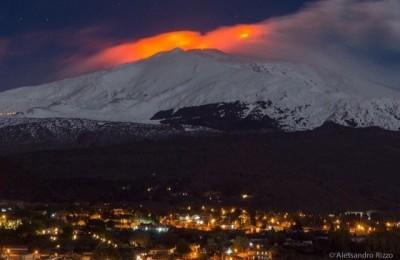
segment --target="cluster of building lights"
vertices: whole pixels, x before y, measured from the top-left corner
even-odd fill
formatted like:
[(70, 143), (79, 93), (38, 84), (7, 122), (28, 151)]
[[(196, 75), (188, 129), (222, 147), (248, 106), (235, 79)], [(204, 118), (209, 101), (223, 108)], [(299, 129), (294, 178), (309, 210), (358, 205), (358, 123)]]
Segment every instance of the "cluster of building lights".
[(274, 215), (259, 214), (255, 215), (256, 223), (252, 223), (250, 213), (244, 209), (230, 208), (224, 208), (218, 209), (212, 208), (208, 209), (203, 205), (201, 212), (195, 213), (191, 211), (191, 207), (187, 207), (188, 213), (174, 213), (160, 218), (160, 224), (172, 226), (179, 228), (189, 228), (207, 231), (219, 228), (223, 230), (242, 230), (248, 233), (257, 233), (269, 230), (283, 230), (291, 227), (295, 222), (288, 220), (288, 214), (286, 214), (282, 217), (278, 217)]
[(12, 230), (16, 230), (18, 227), (22, 225), (22, 221), (21, 219), (8, 217), (6, 214), (2, 214), (0, 218), (0, 229)]
[(111, 240), (106, 238), (106, 237), (100, 235), (94, 234), (92, 236), (93, 239), (97, 240), (102, 243), (113, 247), (116, 248), (118, 248), (118, 245)]
[[(356, 215), (354, 219), (347, 215), (337, 215), (331, 214), (325, 217), (312, 215), (301, 212), (288, 214), (288, 212), (279, 213), (263, 212), (257, 212), (251, 218), (249, 213), (245, 209), (229, 208), (222, 208), (220, 209), (201, 207), (201, 210), (196, 212), (189, 205), (186, 212), (174, 213), (164, 216), (160, 218), (160, 223), (164, 225), (180, 228), (196, 229), (204, 231), (209, 231), (218, 228), (225, 230), (241, 230), (247, 233), (258, 233), (271, 230), (280, 231), (288, 230), (296, 226), (298, 220), (305, 219), (301, 222), (307, 223), (301, 227), (305, 233), (313, 231), (325, 231), (348, 230), (351, 234), (360, 235), (364, 235), (376, 231), (376, 227), (380, 225), (379, 221), (374, 222), (369, 219), (359, 219)], [(388, 222), (384, 225), (386, 230), (400, 228), (400, 222)], [(322, 221), (322, 224), (317, 224), (315, 220)]]

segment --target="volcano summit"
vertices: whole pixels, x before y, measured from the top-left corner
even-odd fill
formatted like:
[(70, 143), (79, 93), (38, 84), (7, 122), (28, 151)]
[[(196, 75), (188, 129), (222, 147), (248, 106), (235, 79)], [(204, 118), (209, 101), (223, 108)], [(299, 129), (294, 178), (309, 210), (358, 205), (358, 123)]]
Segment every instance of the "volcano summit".
[(177, 123), (183, 125), (201, 125), (216, 129), (255, 128), (271, 128), (286, 131), (297, 131), (310, 130), (329, 122), (351, 127), (378, 127), (390, 130), (400, 130), (400, 92), (360, 78), (338, 75), (323, 68), (316, 68), (296, 63), (268, 63), (231, 56), (218, 51), (210, 50), (184, 51), (180, 49), (174, 49), (137, 62), (90, 74), (33, 87), (24, 87), (0, 93), (0, 110), (7, 118), (10, 114), (18, 118), (74, 118), (118, 122), (153, 123)]

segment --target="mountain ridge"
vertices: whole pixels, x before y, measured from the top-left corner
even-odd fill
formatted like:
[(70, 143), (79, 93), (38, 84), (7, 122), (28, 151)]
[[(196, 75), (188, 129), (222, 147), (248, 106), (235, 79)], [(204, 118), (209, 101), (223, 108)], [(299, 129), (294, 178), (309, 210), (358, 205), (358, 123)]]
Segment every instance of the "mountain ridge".
[[(357, 78), (350, 78), (334, 74), (322, 68), (313, 68), (302, 64), (286, 63), (270, 63), (235, 57), (220, 52), (207, 50), (185, 51), (177, 49), (168, 52), (160, 53), (148, 59), (107, 70), (34, 87), (24, 87), (0, 93), (0, 114), (12, 114), (17, 117), (38, 118), (78, 118), (103, 121), (148, 123), (157, 124), (154, 118), (160, 112), (170, 110), (177, 112), (182, 109), (200, 107), (206, 105), (233, 104), (240, 102), (244, 106), (235, 113), (243, 115), (243, 119), (252, 113), (264, 118), (269, 118), (284, 131), (300, 131), (313, 129), (331, 121), (341, 125), (353, 127), (371, 127), (376, 126), (390, 130), (400, 130), (400, 92)], [(157, 117), (164, 122), (169, 119)], [(188, 123), (190, 119), (181, 122)]]

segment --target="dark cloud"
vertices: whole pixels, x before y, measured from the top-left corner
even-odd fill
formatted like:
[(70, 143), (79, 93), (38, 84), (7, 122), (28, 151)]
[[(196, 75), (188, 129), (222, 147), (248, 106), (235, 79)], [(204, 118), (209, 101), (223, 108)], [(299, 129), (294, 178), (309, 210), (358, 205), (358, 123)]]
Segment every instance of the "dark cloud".
[[(109, 36), (110, 30), (106, 27), (99, 27), (89, 27), (77, 30), (71, 28), (55, 30), (43, 30), (25, 33), (6, 39), (0, 39), (0, 65), (2, 69), (0, 71), (0, 89), (7, 89), (17, 86), (38, 84), (59, 79), (65, 76), (74, 76), (72, 75), (61, 75), (60, 73), (68, 64), (72, 65), (79, 61), (75, 59), (75, 56), (85, 57), (99, 51), (115, 42), (118, 38)], [(4, 85), (10, 81), (12, 85)]]

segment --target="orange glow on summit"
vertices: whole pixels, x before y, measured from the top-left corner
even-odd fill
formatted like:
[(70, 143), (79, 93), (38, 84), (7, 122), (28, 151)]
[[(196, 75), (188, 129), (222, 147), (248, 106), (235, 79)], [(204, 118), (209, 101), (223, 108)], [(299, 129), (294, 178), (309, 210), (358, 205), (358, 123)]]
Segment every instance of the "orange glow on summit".
[(245, 39), (249, 37), (250, 36), (249, 33), (244, 32), (240, 34), (240, 38)]
[(238, 26), (224, 27), (203, 34), (192, 31), (178, 31), (165, 33), (131, 42), (120, 44), (106, 49), (85, 61), (83, 66), (90, 67), (104, 67), (122, 64), (131, 62), (146, 58), (163, 51), (168, 51), (176, 48), (180, 48), (184, 50), (201, 49), (217, 49), (229, 53), (239, 48), (256, 42), (267, 33), (265, 26), (255, 25), (236, 25)]

